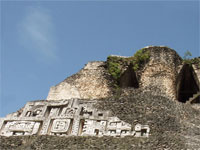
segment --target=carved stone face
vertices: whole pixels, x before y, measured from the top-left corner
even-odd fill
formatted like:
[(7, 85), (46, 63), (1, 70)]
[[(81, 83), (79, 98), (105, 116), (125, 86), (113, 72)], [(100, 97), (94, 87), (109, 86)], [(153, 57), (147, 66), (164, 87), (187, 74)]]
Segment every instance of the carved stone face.
[(56, 132), (60, 133), (67, 132), (69, 128), (70, 123), (70, 119), (61, 119), (63, 120), (59, 119), (57, 119), (53, 121), (53, 123), (52, 127), (51, 132), (55, 132), (58, 133)]

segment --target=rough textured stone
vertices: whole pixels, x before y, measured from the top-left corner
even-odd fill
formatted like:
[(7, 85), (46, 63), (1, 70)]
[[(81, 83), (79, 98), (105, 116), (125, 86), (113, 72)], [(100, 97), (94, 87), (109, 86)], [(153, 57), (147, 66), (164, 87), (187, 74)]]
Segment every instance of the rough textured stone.
[(112, 94), (111, 91), (110, 87), (111, 85), (109, 76), (106, 70), (106, 64), (107, 63), (98, 61), (96, 62), (89, 62), (81, 71), (76, 74), (66, 79), (62, 82), (55, 86), (51, 87), (51, 88), (48, 95), (47, 100), (52, 100), (69, 99), (73, 98), (88, 99), (94, 99), (108, 97)]
[[(99, 62), (90, 62), (81, 70), (76, 74), (69, 77), (57, 85), (52, 87), (51, 88), (48, 95), (47, 100), (57, 100), (74, 98), (87, 99), (96, 99), (108, 97), (112, 96), (113, 92), (113, 88), (114, 82), (107, 70), (106, 62), (102, 62), (98, 61)], [(164, 94), (171, 98), (171, 99), (176, 100), (178, 96), (177, 89), (177, 83), (180, 76), (180, 72), (184, 65), (184, 63), (180, 57), (176, 52), (176, 51), (170, 48), (163, 46), (150, 46), (143, 49), (150, 50), (150, 57), (149, 61), (136, 71), (137, 80), (139, 80), (134, 83), (139, 83), (139, 87), (145, 87), (150, 85), (159, 88), (163, 91), (162, 94)], [(200, 69), (199, 64), (193, 64), (194, 73), (196, 77), (196, 81), (200, 89), (200, 82), (199, 84), (200, 76)], [(128, 79), (124, 79), (123, 73), (122, 74), (123, 78), (121, 78), (120, 83), (124, 88), (126, 85), (130, 85), (133, 87), (138, 87), (138, 85), (133, 85), (125, 82), (131, 81), (131, 79), (136, 79), (133, 76), (130, 80)], [(127, 66), (123, 66), (123, 72), (132, 67)], [(129, 57), (114, 56), (121, 58), (127, 58)], [(127, 73), (125, 77), (130, 77)], [(124, 80), (124, 84), (123, 82), (122, 79)]]
[[(122, 74), (119, 87), (114, 86), (115, 80), (108, 72), (107, 67), (107, 62), (90, 62), (79, 72), (66, 79), (62, 82), (50, 89), (47, 100), (28, 102), (25, 107), (14, 113), (8, 115), (4, 118), (0, 118), (0, 149), (98, 149), (156, 149), (160, 150), (167, 149), (200, 149), (200, 81), (200, 58), (196, 58), (192, 60), (183, 61), (174, 50), (164, 46), (150, 46), (143, 49), (150, 51), (150, 58), (136, 70), (132, 70), (131, 63), (123, 63)], [(127, 57), (115, 56), (131, 61), (133, 57)]]
[[(99, 110), (105, 111), (110, 110), (114, 116), (118, 116), (122, 120), (134, 126), (139, 123), (144, 124), (148, 124), (151, 130), (149, 138), (141, 138), (130, 136), (122, 138), (117, 138), (105, 136), (97, 138), (98, 137), (80, 137), (42, 136), (33, 136), (23, 137), (18, 136), (6, 138), (7, 137), (0, 137), (0, 149), (29, 149), (97, 149), (147, 149), (145, 150), (154, 149), (161, 149), (159, 150), (168, 149), (195, 149), (199, 148), (199, 135), (200, 111), (191, 107), (193, 105), (189, 105), (170, 100), (167, 97), (159, 96), (159, 90), (154, 87), (147, 87), (144, 89), (127, 89), (120, 91), (120, 96), (113, 97), (99, 100), (95, 107)], [(151, 91), (156, 91), (155, 93)]]

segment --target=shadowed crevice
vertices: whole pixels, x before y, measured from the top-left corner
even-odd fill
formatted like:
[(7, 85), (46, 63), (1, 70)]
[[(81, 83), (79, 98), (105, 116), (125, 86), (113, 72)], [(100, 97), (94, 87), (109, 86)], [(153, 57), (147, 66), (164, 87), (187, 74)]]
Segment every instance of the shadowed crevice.
[[(193, 97), (193, 95), (199, 92), (199, 89), (195, 76), (196, 75), (192, 66), (188, 64), (185, 64), (180, 72), (179, 77), (178, 75), (177, 91), (177, 95), (178, 101), (185, 103), (187, 101), (192, 97)], [(199, 102), (198, 100), (195, 102)]]
[(132, 68), (132, 66), (129, 66), (125, 72), (124, 72), (120, 78), (120, 79), (119, 83), (120, 87), (124, 88), (128, 87), (139, 88), (139, 85), (138, 80), (136, 74)]

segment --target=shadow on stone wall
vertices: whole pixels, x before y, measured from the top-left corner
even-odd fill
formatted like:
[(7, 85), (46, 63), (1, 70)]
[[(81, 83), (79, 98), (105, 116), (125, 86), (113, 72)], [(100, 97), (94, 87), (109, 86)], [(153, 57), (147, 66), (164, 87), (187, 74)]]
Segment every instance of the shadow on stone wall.
[(199, 91), (199, 90), (196, 74), (194, 71), (193, 67), (191, 65), (187, 64), (185, 64), (182, 68), (178, 76), (177, 81), (178, 81), (177, 84), (177, 98), (179, 102), (183, 102), (184, 103), (189, 100), (189, 98), (193, 97), (193, 95), (198, 93)]
[(135, 88), (139, 88), (139, 85), (137, 77), (135, 71), (133, 70), (131, 64), (127, 69), (122, 75), (120, 78), (119, 85), (120, 83), (120, 87), (124, 88), (131, 87)]

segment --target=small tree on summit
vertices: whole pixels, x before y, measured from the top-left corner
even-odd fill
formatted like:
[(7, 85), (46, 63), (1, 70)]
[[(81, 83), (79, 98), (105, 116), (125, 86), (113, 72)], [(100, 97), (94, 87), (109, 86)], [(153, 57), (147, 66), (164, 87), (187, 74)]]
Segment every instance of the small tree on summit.
[(192, 56), (191, 52), (187, 50), (184, 54), (183, 59), (186, 60), (190, 59), (191, 55)]
[(187, 64), (191, 65), (192, 64), (192, 60), (189, 58), (192, 56), (191, 52), (187, 50), (184, 54), (183, 58), (183, 62), (186, 64)]

